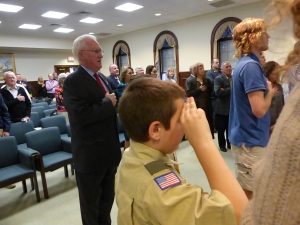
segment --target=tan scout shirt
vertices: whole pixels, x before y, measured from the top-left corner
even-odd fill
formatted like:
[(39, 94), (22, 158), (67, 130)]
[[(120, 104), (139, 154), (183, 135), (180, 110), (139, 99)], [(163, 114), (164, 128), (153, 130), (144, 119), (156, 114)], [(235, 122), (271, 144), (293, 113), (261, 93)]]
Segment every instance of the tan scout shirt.
[(129, 151), (125, 152), (117, 173), (115, 182), (116, 184), (116, 200), (118, 207), (118, 225), (219, 225), (236, 225), (234, 210), (228, 199), (221, 193), (217, 191), (212, 191), (211, 194), (204, 193), (200, 187), (189, 184), (177, 173), (172, 164), (172, 162), (167, 156), (156, 150), (148, 147), (142, 144), (131, 141), (131, 146)]

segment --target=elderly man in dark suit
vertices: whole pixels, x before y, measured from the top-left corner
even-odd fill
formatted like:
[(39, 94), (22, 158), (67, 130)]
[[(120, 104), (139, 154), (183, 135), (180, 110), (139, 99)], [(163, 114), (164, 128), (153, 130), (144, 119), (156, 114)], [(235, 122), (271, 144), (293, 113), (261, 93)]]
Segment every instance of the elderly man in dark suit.
[(70, 122), (72, 137), (72, 148), (78, 188), (82, 220), (84, 225), (106, 225), (111, 224), (110, 213), (114, 198), (114, 179), (117, 167), (121, 157), (120, 144), (118, 139), (116, 113), (115, 107), (116, 103), (116, 97), (107, 81), (106, 77), (98, 72), (102, 67), (103, 52), (100, 45), (94, 36), (90, 35), (82, 35), (74, 40), (73, 47), (73, 53), (80, 63), (79, 69), (68, 76), (64, 84), (64, 102), (68, 112)]
[[(215, 128), (217, 129), (218, 135), (218, 141), (220, 150), (225, 152), (227, 151), (226, 146), (226, 142), (227, 140), (227, 148), (230, 149), (231, 147), (228, 137), (228, 131), (229, 113), (230, 105), (231, 83), (231, 78), (232, 68), (230, 63), (228, 62), (223, 62), (221, 66), (221, 70), (222, 74), (218, 75), (214, 80), (214, 90), (216, 98), (215, 103)], [(226, 133), (226, 141), (225, 140), (225, 131)]]

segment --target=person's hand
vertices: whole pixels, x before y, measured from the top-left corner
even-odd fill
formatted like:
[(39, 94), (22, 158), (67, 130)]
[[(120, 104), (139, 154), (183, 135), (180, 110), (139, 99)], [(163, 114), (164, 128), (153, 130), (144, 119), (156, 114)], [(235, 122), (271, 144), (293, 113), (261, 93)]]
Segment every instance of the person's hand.
[(20, 94), (17, 96), (17, 99), (20, 101), (25, 101), (25, 97)]
[(6, 137), (9, 136), (9, 132), (4, 131), (2, 134), (2, 137)]
[(21, 121), (26, 122), (27, 122), (31, 119), (27, 116), (25, 118), (24, 116), (21, 120)]
[(199, 108), (197, 109), (195, 102), (193, 97), (189, 97), (186, 101), (182, 110), (180, 119), (184, 130), (185, 135), (192, 145), (193, 146), (197, 145), (198, 146), (204, 145), (208, 140), (212, 139), (212, 138), (208, 122), (207, 121), (205, 113), (202, 109)]
[(204, 92), (205, 90), (206, 92), (207, 87), (204, 85), (200, 85), (200, 90)]
[(111, 101), (113, 105), (114, 106), (115, 106), (117, 102), (116, 95), (113, 93), (111, 93), (111, 94), (107, 92), (105, 95), (105, 97), (109, 98)]
[(273, 87), (272, 83), (269, 81), (267, 81), (268, 89), (271, 95), (274, 96), (277, 92), (278, 90), (276, 86)]

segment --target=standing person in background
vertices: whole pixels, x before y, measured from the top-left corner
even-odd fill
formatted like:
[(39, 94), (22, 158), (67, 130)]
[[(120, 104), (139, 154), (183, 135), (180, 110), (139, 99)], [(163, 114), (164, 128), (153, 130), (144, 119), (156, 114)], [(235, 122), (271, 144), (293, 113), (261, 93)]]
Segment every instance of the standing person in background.
[(38, 99), (42, 99), (47, 98), (47, 92), (45, 84), (43, 77), (39, 76), (41, 77), (38, 77), (37, 84), (37, 97)]
[(165, 77), (163, 77), (164, 82), (165, 81), (168, 81), (174, 83), (176, 83), (175, 73), (175, 69), (173, 67), (169, 67), (167, 71), (167, 72), (166, 76), (164, 73)]
[[(227, 143), (227, 148), (231, 150), (231, 146), (228, 135), (228, 129), (229, 113), (230, 105), (231, 83), (231, 78), (232, 68), (230, 63), (228, 62), (223, 62), (221, 68), (221, 72), (222, 74), (217, 76), (214, 80), (214, 91), (216, 96), (215, 105), (215, 127), (218, 133), (218, 142), (220, 150), (224, 152), (227, 152), (226, 145), (226, 141)], [(226, 140), (225, 137), (225, 131), (226, 133)]]
[(68, 125), (69, 123), (68, 114), (65, 108), (64, 101), (64, 97), (63, 88), (64, 82), (67, 76), (65, 73), (61, 73), (60, 75), (59, 73), (58, 80), (59, 86), (55, 89), (55, 93), (56, 105), (57, 114), (62, 115), (66, 118), (66, 121)]
[(157, 72), (157, 68), (156, 67), (152, 65), (148, 65), (146, 68), (146, 75), (149, 75), (154, 78), (157, 78), (158, 74)]
[(256, 162), (261, 159), (265, 152), (265, 148), (268, 142), (269, 138), (270, 119), (269, 110), (272, 98), (277, 89), (272, 87), (271, 83), (266, 81), (259, 59), (260, 53), (268, 49), (268, 42), (269, 36), (266, 30), (266, 26), (263, 19), (255, 18), (247, 18), (235, 26), (233, 33), (233, 39), (236, 49), (235, 55), (239, 59), (233, 72), (230, 107), (229, 122), (229, 137), (235, 159), (237, 170), (237, 178), (249, 199), (252, 197), (253, 185), (253, 167)]
[(145, 75), (144, 70), (142, 67), (139, 66), (135, 68), (135, 75), (139, 76), (140, 75)]
[(210, 70), (206, 72), (206, 77), (211, 80), (212, 84), (213, 83), (215, 78), (220, 75), (221, 75), (220, 69), (220, 65), (219, 60), (218, 58), (214, 58), (211, 63), (211, 68)]
[[(299, 171), (300, 161), (300, 96), (300, 80), (294, 82), (294, 89), (290, 94), (286, 103), (277, 121), (271, 136), (265, 155), (255, 168), (254, 185), (254, 192), (253, 198), (245, 210), (242, 220), (242, 225), (299, 225), (300, 221), (300, 194), (299, 190), (300, 184), (300, 175)], [(291, 21), (295, 37), (298, 42), (300, 39), (300, 0), (273, 0), (270, 5), (272, 14), (267, 17), (276, 22), (286, 19)], [(290, 71), (289, 69), (300, 63), (300, 49), (294, 49), (289, 54), (285, 63), (284, 67), (286, 71)], [(288, 23), (283, 23), (285, 27)]]
[(81, 214), (83, 225), (111, 225), (110, 213), (114, 199), (114, 180), (116, 171), (121, 157), (121, 153), (117, 127), (116, 104), (117, 100), (105, 76), (98, 72), (102, 67), (103, 52), (95, 36), (89, 35), (83, 35), (76, 38), (73, 43), (73, 55), (77, 58), (80, 65), (78, 69), (67, 77), (64, 83), (64, 102), (68, 112), (72, 136), (72, 147), (76, 178), (78, 188)]
[(270, 108), (270, 132), (272, 131), (277, 119), (279, 116), (281, 112), (284, 105), (284, 100), (283, 89), (281, 85), (278, 81), (279, 79), (279, 75), (277, 71), (280, 67), (278, 63), (274, 61), (268, 61), (270, 62), (266, 62), (263, 66), (263, 70), (267, 79), (271, 82), (272, 86), (276, 88), (277, 90), (276, 94), (273, 96)]
[(31, 102), (30, 97), (28, 93), (25, 88), (21, 85), (16, 84), (16, 77), (15, 73), (11, 71), (8, 71), (4, 73), (4, 78), (6, 85), (2, 86), (1, 91), (1, 93), (6, 105), (7, 105), (10, 116), (12, 122), (29, 121), (31, 112)]
[(120, 83), (119, 74), (119, 69), (117, 65), (116, 64), (112, 64), (109, 66), (109, 70), (110, 74), (108, 78), (108, 81), (113, 91), (115, 91)]
[(55, 88), (58, 87), (58, 81), (54, 79), (54, 78), (53, 74), (49, 74), (48, 76), (49, 80), (47, 80), (45, 84), (46, 86), (47, 94), (48, 98), (52, 100), (55, 96)]
[[(207, 78), (211, 81), (212, 85), (212, 86), (214, 86), (214, 79), (218, 76), (221, 75), (220, 68), (220, 63), (218, 58), (213, 58), (212, 62), (211, 63), (211, 68), (210, 70), (206, 72), (206, 78)], [(211, 100), (212, 108), (212, 119), (214, 126), (215, 124), (215, 102), (216, 98), (214, 90), (214, 87), (213, 87), (212, 88)]]
[(214, 137), (214, 129), (212, 116), (212, 112), (211, 95), (213, 92), (212, 87), (213, 89), (213, 85), (212, 85), (210, 80), (205, 77), (204, 65), (201, 63), (196, 63), (196, 64), (192, 66), (192, 72), (190, 76), (186, 79), (186, 92), (188, 97), (194, 97), (196, 104), (197, 108), (202, 108), (205, 112), (210, 128), (213, 139)]

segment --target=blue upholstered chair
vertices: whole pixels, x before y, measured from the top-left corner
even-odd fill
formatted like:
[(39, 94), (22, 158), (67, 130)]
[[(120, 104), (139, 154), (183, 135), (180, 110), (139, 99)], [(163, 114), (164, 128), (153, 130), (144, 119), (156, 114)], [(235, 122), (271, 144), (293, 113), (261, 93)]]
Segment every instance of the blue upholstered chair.
[(31, 112), (37, 112), (39, 115), (40, 120), (41, 118), (45, 117), (44, 112), (43, 112), (46, 108), (43, 106), (35, 106), (37, 107), (32, 107), (31, 110)]
[(32, 103), (32, 107), (40, 107), (41, 106), (45, 108), (43, 109), (48, 109), (48, 103), (43, 101), (43, 102)]
[(31, 112), (30, 119), (32, 122), (34, 126), (34, 128), (39, 127), (40, 127), (40, 116), (38, 112)]
[(27, 148), (26, 139), (25, 135), (26, 133), (34, 130), (34, 126), (32, 121), (28, 121), (30, 122), (22, 122), (12, 123), (11, 125), (10, 132), (10, 136), (14, 136), (16, 139), (19, 150), (21, 148)]
[[(27, 145), (28, 147), (33, 149), (40, 153), (37, 157), (35, 157), (36, 161), (35, 165), (37, 170), (41, 172), (41, 178), (43, 186), (44, 196), (45, 198), (49, 198), (48, 190), (47, 185), (45, 174), (46, 172), (55, 170), (59, 168), (64, 167), (65, 177), (68, 177), (68, 171), (67, 164), (73, 165), (72, 153), (70, 151), (71, 147), (71, 142), (60, 138), (60, 133), (58, 127), (51, 127), (42, 129), (33, 131), (26, 133)], [(74, 174), (73, 169), (71, 174)]]
[(26, 193), (27, 191), (26, 179), (32, 179), (36, 195), (37, 202), (40, 202), (40, 197), (38, 184), (36, 174), (34, 162), (34, 157), (39, 154), (35, 151), (30, 149), (17, 149), (17, 142), (15, 137), (10, 136), (8, 137), (4, 137), (0, 138), (0, 188), (5, 187), (9, 185), (17, 182), (22, 181), (23, 188), (23, 192)]
[(43, 110), (44, 115), (45, 117), (49, 117), (53, 115), (56, 111), (56, 109), (45, 109), (47, 110)]
[(63, 138), (70, 139), (71, 135), (70, 136), (70, 132), (67, 126), (65, 117), (61, 115), (55, 115), (57, 116), (46, 117), (41, 119), (41, 126), (42, 128), (53, 127), (58, 127), (60, 132), (61, 137)]

